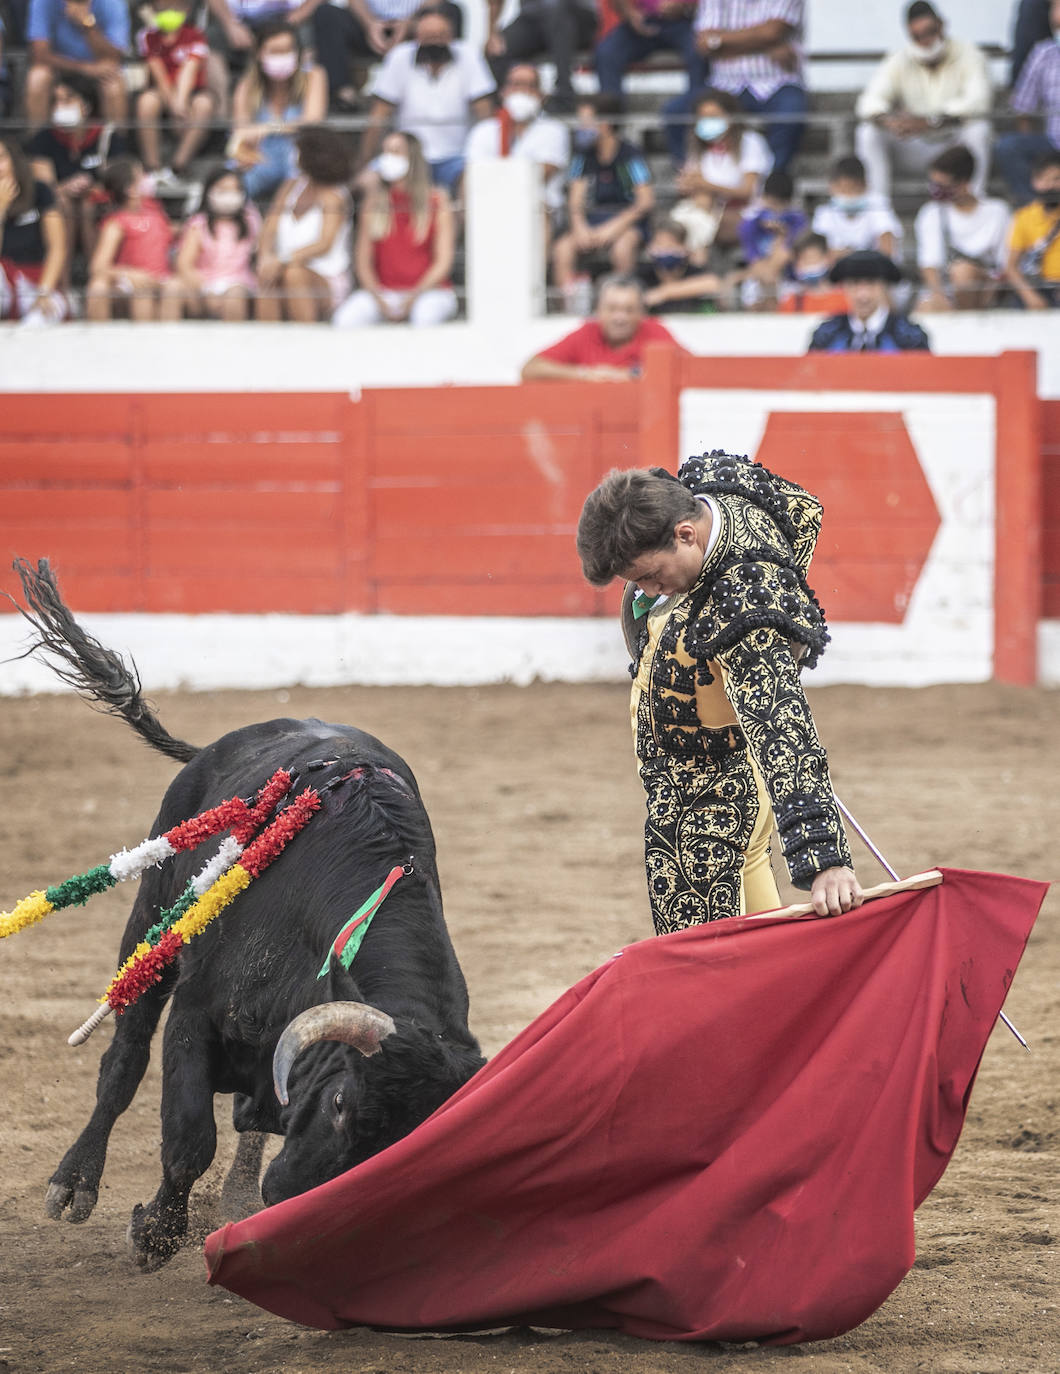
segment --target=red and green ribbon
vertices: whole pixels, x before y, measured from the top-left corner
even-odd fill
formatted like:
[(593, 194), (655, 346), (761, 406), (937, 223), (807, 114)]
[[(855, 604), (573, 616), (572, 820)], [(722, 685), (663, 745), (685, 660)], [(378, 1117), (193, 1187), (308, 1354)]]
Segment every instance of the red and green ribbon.
[(383, 883), (342, 926), (329, 949), (327, 955), (318, 975), (318, 979), (326, 977), (332, 956), (336, 957), (344, 968), (348, 971), (359, 949), (373, 917), (398, 880), (406, 874), (406, 868), (399, 865), (392, 868)]

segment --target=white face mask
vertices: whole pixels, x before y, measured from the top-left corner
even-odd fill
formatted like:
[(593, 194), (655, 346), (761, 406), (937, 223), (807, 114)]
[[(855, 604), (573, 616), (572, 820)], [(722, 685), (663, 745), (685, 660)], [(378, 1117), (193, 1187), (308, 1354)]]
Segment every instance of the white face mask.
[(410, 168), (409, 158), (403, 154), (394, 152), (383, 152), (376, 160), (376, 170), (383, 181), (389, 184), (399, 182), (407, 176)]
[(82, 122), (82, 113), (80, 105), (66, 104), (55, 106), (52, 113), (52, 123), (55, 127), (64, 128), (73, 128)]
[(298, 57), (296, 53), (269, 54), (263, 55), (261, 59), (261, 67), (266, 76), (274, 80), (286, 80), (293, 76), (298, 68)]
[(209, 192), (208, 201), (210, 209), (215, 213), (222, 216), (238, 214), (243, 207), (245, 200), (243, 191), (219, 189)]
[(518, 124), (528, 123), (540, 114), (541, 104), (540, 99), (531, 93), (520, 91), (513, 91), (504, 96), (504, 107), (514, 122)]
[(944, 55), (947, 44), (945, 37), (940, 37), (929, 46), (923, 46), (914, 42), (909, 43), (909, 54), (921, 64), (928, 65), (935, 63)]
[(137, 187), (138, 194), (142, 197), (148, 197), (153, 196), (156, 190), (156, 175), (152, 172), (145, 172), (140, 178)]

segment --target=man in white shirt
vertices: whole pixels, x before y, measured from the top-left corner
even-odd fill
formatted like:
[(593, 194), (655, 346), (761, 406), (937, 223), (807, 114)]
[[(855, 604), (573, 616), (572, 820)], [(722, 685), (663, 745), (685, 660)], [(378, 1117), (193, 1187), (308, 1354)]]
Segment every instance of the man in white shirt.
[(1005, 263), (1012, 214), (1006, 202), (995, 198), (979, 199), (970, 188), (974, 165), (970, 151), (959, 144), (942, 152), (929, 167), (930, 201), (922, 206), (916, 217), (917, 264), (926, 288), (918, 306), (919, 310), (982, 309), (992, 304)]
[[(359, 89), (363, 86), (368, 70), (398, 44), (411, 36), (413, 17), (422, 6), (423, 0), (325, 0), (313, 13), (313, 39), (317, 60), (327, 73), (331, 108), (341, 114), (357, 109)], [(461, 37), (461, 10), (450, 0), (443, 0), (430, 6), (445, 12), (454, 24), (454, 36)]]
[(471, 128), (465, 147), (465, 160), (469, 162), (510, 156), (534, 162), (544, 170), (544, 203), (550, 214), (563, 208), (565, 197), (565, 172), (570, 159), (570, 133), (560, 120), (543, 115), (540, 76), (535, 66), (525, 63), (513, 65), (509, 70), (502, 92), (502, 107), (498, 114), (480, 121)]
[(361, 148), (362, 162), (372, 161), (385, 128), (392, 123), (419, 138), (436, 183), (452, 192), (463, 174), (465, 141), (472, 124), (490, 115), (495, 83), (483, 56), (464, 41), (454, 41), (451, 20), (441, 12), (425, 11), (416, 18), (413, 40), (396, 45), (386, 54), (372, 91), (373, 101)]
[(942, 148), (959, 142), (972, 151), (976, 164), (974, 188), (981, 195), (990, 164), (991, 129), (988, 117), (991, 105), (991, 84), (984, 56), (974, 44), (947, 36), (943, 19), (927, 0), (914, 0), (905, 13), (910, 42), (905, 48), (886, 57), (857, 101), (856, 152), (866, 166), (869, 191), (890, 199), (892, 167), (922, 175)]

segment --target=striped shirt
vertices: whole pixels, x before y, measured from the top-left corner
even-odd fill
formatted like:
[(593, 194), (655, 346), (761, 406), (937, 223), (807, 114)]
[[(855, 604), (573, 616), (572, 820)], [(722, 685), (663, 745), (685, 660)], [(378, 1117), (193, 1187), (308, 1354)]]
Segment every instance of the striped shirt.
[(787, 70), (766, 52), (730, 56), (706, 54), (710, 62), (710, 84), (715, 88), (737, 94), (746, 89), (759, 100), (767, 100), (784, 85), (805, 85), (802, 63), (803, 0), (700, 0), (695, 26), (698, 31), (732, 31), (756, 27), (771, 20), (782, 20), (795, 30), (791, 41), (798, 59), (794, 70)]
[(1049, 37), (1034, 46), (1024, 65), (1017, 85), (1011, 97), (1011, 107), (1017, 112), (1023, 114), (1045, 113), (1046, 117), (1046, 134), (1054, 146), (1060, 147), (1060, 43)]

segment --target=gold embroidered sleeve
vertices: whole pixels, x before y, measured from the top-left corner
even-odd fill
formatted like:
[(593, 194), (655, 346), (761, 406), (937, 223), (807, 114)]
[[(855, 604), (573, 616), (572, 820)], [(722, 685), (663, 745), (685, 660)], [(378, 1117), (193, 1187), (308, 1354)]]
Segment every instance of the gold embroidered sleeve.
[(773, 628), (751, 630), (720, 657), (727, 693), (770, 796), (791, 881), (798, 888), (809, 889), (817, 873), (827, 868), (852, 864), (842, 822), (832, 792), (825, 751), (820, 743), (791, 650), (786, 639)]

